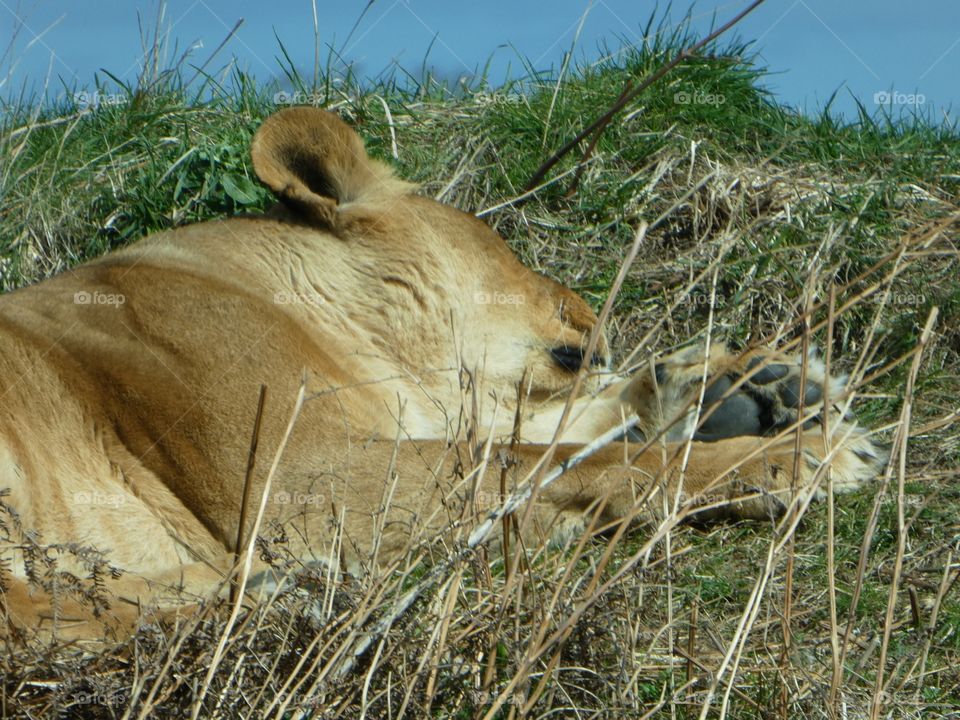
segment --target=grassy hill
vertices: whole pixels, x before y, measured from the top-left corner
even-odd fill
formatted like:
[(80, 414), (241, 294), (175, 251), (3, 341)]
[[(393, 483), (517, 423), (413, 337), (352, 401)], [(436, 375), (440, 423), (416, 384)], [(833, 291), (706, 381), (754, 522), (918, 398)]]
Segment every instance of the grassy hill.
[[(960, 430), (960, 262), (960, 135), (925, 119), (861, 115), (855, 122), (805, 117), (778, 105), (759, 88), (763, 75), (743, 46), (727, 44), (688, 62), (634, 100), (603, 134), (574, 193), (567, 193), (579, 153), (568, 155), (535, 193), (523, 196), (524, 185), (544, 159), (615, 101), (627, 80), (645, 77), (690, 41), (681, 32), (646, 49), (614, 52), (601, 64), (500, 87), (449, 88), (432, 80), (395, 77), (373, 84), (332, 76), (311, 87), (291, 68), (283, 90), (237, 75), (229, 92), (201, 80), (185, 87), (179, 68), (142, 77), (137, 87), (81, 92), (70, 107), (7, 106), (0, 129), (0, 282), (4, 291), (30, 283), (162, 228), (267, 208), (272, 200), (252, 174), (247, 150), (254, 129), (280, 105), (308, 102), (337, 110), (357, 128), (374, 154), (390, 161), (425, 194), (483, 215), (528, 265), (574, 288), (599, 309), (643, 219), (651, 227), (616, 301), (610, 331), (619, 360), (628, 368), (708, 332), (734, 345), (795, 342), (829, 349), (833, 367), (858, 388), (857, 414), (894, 442), (901, 419), (909, 418), (907, 454), (883, 482), (836, 501), (832, 519), (826, 503), (812, 504), (800, 523), (637, 527), (615, 542), (601, 538), (547, 552), (530, 549), (525, 564), (509, 575), (482, 551), (428, 568), (413, 557), (406, 573), (340, 582), (317, 571), (303, 573), (300, 588), (242, 616), (209, 688), (203, 683), (230, 608), (211, 606), (177, 628), (146, 626), (134, 641), (92, 655), (67, 646), (0, 654), (3, 716), (121, 716), (180, 717), (198, 703), (200, 717), (484, 717), (564, 717), (866, 718), (876, 698), (885, 717), (924, 718), (960, 713)], [(423, 592), (413, 608), (385, 627), (391, 606), (418, 582)], [(355, 660), (350, 654), (379, 621), (385, 631)], [(283, 542), (275, 540), (262, 548), (283, 565)], [(922, 329), (933, 316), (932, 334), (920, 348)], [(7, 517), (0, 536), (14, 532)]]

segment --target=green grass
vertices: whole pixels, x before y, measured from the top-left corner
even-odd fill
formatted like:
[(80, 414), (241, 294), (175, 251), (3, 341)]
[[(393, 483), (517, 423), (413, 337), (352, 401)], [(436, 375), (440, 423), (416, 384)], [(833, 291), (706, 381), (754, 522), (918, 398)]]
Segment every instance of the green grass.
[[(525, 204), (511, 205), (541, 162), (616, 99), (625, 82), (647, 76), (691, 39), (682, 29), (641, 50), (609, 52), (613, 59), (557, 77), (532, 76), (495, 90), (483, 85), (453, 91), (432, 79), (389, 72), (373, 83), (327, 73), (313, 88), (286, 59), (287, 90), (335, 108), (352, 122), (376, 155), (444, 201), (484, 215), (527, 264), (580, 291), (596, 308), (602, 304), (640, 221), (657, 218), (618, 298), (610, 331), (621, 358), (648, 336), (639, 359), (703, 334), (709, 319), (710, 280), (690, 285), (696, 274), (717, 268), (714, 330), (735, 345), (801, 335), (797, 320), (812, 278), (821, 301), (834, 285), (839, 306), (882, 279), (894, 266), (889, 262), (864, 279), (855, 279), (932, 223), (957, 215), (960, 192), (960, 138), (956, 130), (921, 119), (862, 115), (846, 124), (828, 114), (809, 118), (779, 105), (759, 87), (765, 70), (751, 63), (749, 47), (734, 41), (689, 62), (634, 100), (605, 132), (574, 196), (565, 197), (569, 176), (547, 185)], [(262, 119), (277, 109), (275, 88), (237, 74), (228, 90), (207, 81), (185, 87), (178, 68), (131, 88), (111, 88), (124, 101), (94, 109), (7, 105), (0, 126), (0, 287), (10, 291), (164, 228), (268, 208), (272, 197), (255, 181), (248, 155), (249, 140)], [(655, 717), (697, 716), (708, 671), (719, 667), (773, 538), (769, 524), (676, 528), (669, 560), (662, 543), (619, 585), (590, 606), (561, 649), (559, 668), (534, 711), (579, 707), (585, 716), (638, 717), (668, 698)], [(918, 433), (911, 442), (906, 498), (908, 542), (887, 663), (891, 717), (937, 717), (960, 710), (960, 606), (955, 588), (943, 598), (935, 628), (913, 627), (906, 587), (918, 592), (923, 622), (929, 620), (948, 558), (958, 559), (960, 438), (955, 424)], [(920, 367), (913, 409), (914, 429), (957, 411), (960, 394), (960, 294), (956, 222), (929, 243), (904, 255), (886, 306), (867, 298), (836, 318), (833, 337), (818, 329), (811, 338), (822, 348), (831, 343), (835, 366), (861, 377), (913, 350), (931, 307), (939, 307), (937, 331)], [(780, 659), (787, 561), (778, 559), (754, 630), (745, 644), (728, 718), (772, 717), (786, 686), (790, 706), (776, 717), (824, 717), (823, 696), (830, 679), (825, 506), (812, 505), (795, 537), (791, 652)], [(882, 629), (898, 536), (894, 491), (883, 495), (863, 574), (856, 572), (877, 487), (838, 499), (834, 545), (840, 634), (845, 631), (854, 586), (862, 584), (842, 686), (850, 717), (863, 717), (877, 669), (872, 640)], [(466, 598), (453, 628), (462, 632), (434, 682), (436, 717), (472, 717), (482, 704), (453, 666), (495, 648), (495, 680), (504, 687), (524, 657), (542, 600), (556, 587), (547, 565), (530, 569), (532, 608), (511, 606), (521, 621), (508, 617), (473, 627)], [(408, 682), (418, 708), (424, 702), (425, 680), (415, 673), (419, 651), (404, 644), (432, 633), (439, 600), (431, 595), (389, 635), (384, 670), (374, 675), (371, 714), (384, 716), (388, 695), (395, 712)], [(114, 689), (129, 687), (132, 669), (117, 655), (5, 669), (4, 689), (12, 707), (63, 707), (62, 697), (33, 690), (24, 697), (20, 680), (96, 678)], [(900, 413), (909, 362), (866, 384), (856, 412), (871, 426), (894, 422)], [(685, 689), (687, 662), (668, 647), (686, 647), (693, 599), (699, 604), (697, 682)], [(357, 716), (363, 666), (332, 703), (322, 716)], [(183, 677), (202, 676), (207, 648), (197, 639), (174, 664)], [(641, 527), (618, 546), (607, 574), (626, 563), (648, 538)], [(149, 634), (138, 641), (149, 673), (163, 660), (164, 642)], [(190, 700), (184, 686), (173, 686), (156, 713), (173, 716)], [(472, 591), (496, 600), (502, 569), (486, 587), (482, 572), (469, 574)], [(597, 540), (577, 571), (586, 578), (607, 546)], [(855, 367), (872, 325), (877, 327), (870, 363)], [(303, 647), (283, 646), (283, 668), (290, 671)], [(554, 169), (553, 178), (574, 168), (575, 152)], [(927, 675), (920, 680), (916, 666), (928, 642)], [(279, 652), (268, 643), (253, 647), (260, 654)]]

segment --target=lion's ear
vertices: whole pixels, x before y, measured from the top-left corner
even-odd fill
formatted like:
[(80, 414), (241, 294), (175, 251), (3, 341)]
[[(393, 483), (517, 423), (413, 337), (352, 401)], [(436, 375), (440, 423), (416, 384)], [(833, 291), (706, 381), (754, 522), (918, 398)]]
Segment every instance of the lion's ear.
[(252, 141), (251, 152), (254, 168), (260, 180), (274, 192), (279, 200), (318, 223), (331, 227), (335, 226), (338, 207), (343, 203), (374, 200), (410, 191), (410, 186), (395, 177), (389, 167), (368, 157), (361, 139), (354, 130), (333, 113), (310, 107), (296, 107), (283, 110), (265, 119)]

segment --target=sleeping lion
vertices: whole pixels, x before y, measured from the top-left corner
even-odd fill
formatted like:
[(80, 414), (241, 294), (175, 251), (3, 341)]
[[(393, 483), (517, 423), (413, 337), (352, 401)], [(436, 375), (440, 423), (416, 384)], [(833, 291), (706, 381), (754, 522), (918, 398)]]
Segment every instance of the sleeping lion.
[[(721, 348), (692, 347), (624, 376), (611, 372), (610, 349), (588, 304), (573, 291), (524, 267), (494, 230), (470, 214), (419, 195), (384, 164), (369, 158), (358, 135), (333, 113), (307, 107), (286, 109), (265, 120), (252, 142), (252, 166), (279, 202), (267, 215), (207, 222), (160, 233), (44, 281), (0, 297), (0, 498), (6, 518), (0, 540), (2, 634), (42, 632), (77, 638), (129, 633), (144, 609), (216, 592), (234, 567), (236, 545), (274, 522), (284, 526), (294, 551), (307, 562), (331, 562), (346, 573), (379, 572), (416, 544), (441, 538), (455, 544), (501, 503), (501, 469), (508, 464), (510, 491), (536, 484), (519, 529), (526, 543), (550, 542), (581, 531), (662, 512), (665, 503), (738, 518), (778, 517), (799, 493), (812, 491), (828, 462), (836, 489), (854, 488), (876, 474), (886, 459), (875, 443), (833, 404), (845, 391), (818, 361), (765, 349), (737, 355)], [(119, 573), (101, 581), (112, 602), (93, 610), (75, 591), (58, 598), (28, 556), (30, 543), (96, 549)], [(254, 471), (245, 479), (261, 384), (267, 387)], [(60, 566), (81, 575), (89, 572), (82, 553), (62, 553)], [(576, 465), (568, 462), (586, 443), (619, 434)], [(542, 477), (555, 466), (567, 469), (548, 484)], [(245, 490), (251, 504), (239, 529)]]

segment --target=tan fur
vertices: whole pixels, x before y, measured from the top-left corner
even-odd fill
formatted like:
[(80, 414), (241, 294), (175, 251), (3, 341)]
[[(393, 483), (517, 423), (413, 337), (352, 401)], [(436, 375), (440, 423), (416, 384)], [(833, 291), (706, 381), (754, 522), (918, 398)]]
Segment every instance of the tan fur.
[[(305, 372), (309, 396), (274, 480), (266, 520), (286, 523), (295, 549), (307, 560), (333, 557), (338, 517), (344, 517), (342, 562), (350, 571), (375, 570), (415, 542), (443, 531), (477, 498), (496, 497), (500, 470), (491, 462), (484, 477), (466, 481), (454, 471), (471, 450), (449, 442), (462, 418), (464, 368), (472, 374), (480, 426), (501, 442), (511, 434), (517, 385), (526, 372), (521, 475), (536, 462), (553, 436), (574, 375), (551, 358), (551, 349), (584, 347), (597, 317), (577, 294), (523, 267), (498, 235), (471, 215), (419, 196), (384, 165), (369, 159), (357, 134), (333, 114), (297, 107), (266, 120), (251, 146), (255, 170), (282, 202), (269, 215), (204, 223), (158, 234), (59, 276), (0, 298), (0, 484), (20, 526), (0, 553), (12, 570), (2, 607), (6, 629), (54, 625), (63, 637), (85, 637), (130, 627), (143, 606), (163, 605), (179, 588), (202, 596), (216, 588), (229, 567), (237, 533), (248, 448), (260, 383), (269, 385), (252, 496), (258, 498)], [(529, 539), (540, 540), (579, 522), (584, 512), (603, 498), (605, 521), (623, 517), (656, 484), (676, 488), (683, 444), (655, 447), (625, 466), (623, 445), (604, 450), (542, 491)], [(763, 439), (743, 436), (708, 445), (693, 442), (682, 493), (738, 500), (728, 508), (739, 517), (768, 517), (790, 493), (794, 438), (762, 450)], [(667, 360), (668, 382), (660, 388), (644, 372), (625, 380), (597, 371), (587, 379), (556, 457), (560, 461), (632, 412), (640, 413), (648, 437), (694, 398), (702, 360), (677, 357)], [(50, 594), (28, 586), (20, 531), (37, 531), (40, 543), (74, 543), (99, 549), (125, 575), (107, 586), (119, 599), (96, 621), (76, 603), (57, 606)], [(832, 462), (839, 484), (855, 485), (875, 470), (849, 449), (841, 449)], [(825, 448), (819, 432), (811, 432), (805, 451), (814, 461), (801, 463), (801, 481), (810, 477)], [(720, 351), (710, 365), (724, 369), (744, 361)], [(610, 363), (606, 341), (600, 339), (598, 371)], [(66, 569), (87, 572), (67, 554), (60, 559)]]

